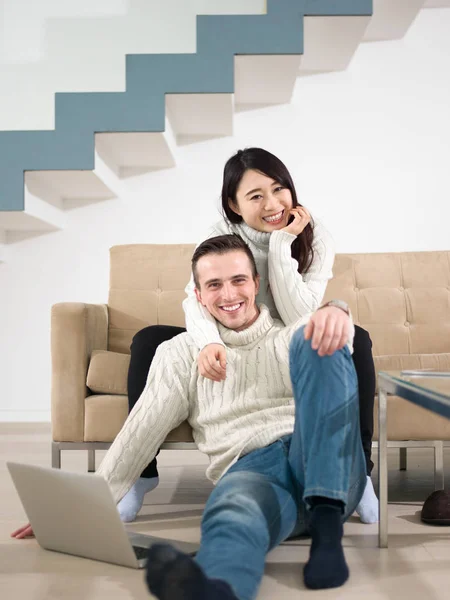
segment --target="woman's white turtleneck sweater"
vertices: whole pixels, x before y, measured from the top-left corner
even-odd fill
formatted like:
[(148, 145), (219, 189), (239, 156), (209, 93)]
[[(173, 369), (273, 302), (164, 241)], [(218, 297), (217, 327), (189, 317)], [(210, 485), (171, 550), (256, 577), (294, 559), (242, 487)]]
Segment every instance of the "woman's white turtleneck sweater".
[[(335, 254), (333, 240), (324, 226), (314, 218), (313, 261), (307, 274), (298, 273), (298, 263), (291, 255), (291, 246), (296, 236), (280, 230), (269, 233), (256, 231), (243, 222), (237, 225), (223, 220), (214, 225), (204, 239), (226, 234), (234, 233), (240, 235), (249, 246), (255, 258), (257, 268), (261, 279), (257, 302), (267, 305), (273, 318), (280, 319), (286, 325), (293, 323), (305, 315), (313, 312), (318, 309), (322, 301), (328, 281), (332, 278), (332, 270)], [(186, 320), (186, 327), (200, 351), (208, 344), (215, 343), (223, 344), (219, 334), (216, 321), (198, 301), (195, 295), (193, 277), (185, 289), (187, 296), (183, 303)]]
[(273, 320), (266, 306), (260, 304), (260, 315), (250, 327), (237, 333), (218, 324), (220, 338), (227, 348), (227, 375), (225, 381), (214, 382), (199, 375), (197, 365), (198, 349), (191, 335), (184, 333), (160, 345), (153, 360), (145, 389), (102, 462), (96, 473), (106, 479), (117, 502), (127, 493), (144, 468), (152, 459), (170, 431), (187, 419), (192, 427), (194, 439), (200, 451), (208, 455), (210, 462), (206, 475), (215, 483), (239, 457), (256, 449), (265, 447), (283, 436), (293, 432), (295, 408), (289, 370), (289, 344), (295, 330), (309, 320), (309, 314), (287, 328), (278, 320)]

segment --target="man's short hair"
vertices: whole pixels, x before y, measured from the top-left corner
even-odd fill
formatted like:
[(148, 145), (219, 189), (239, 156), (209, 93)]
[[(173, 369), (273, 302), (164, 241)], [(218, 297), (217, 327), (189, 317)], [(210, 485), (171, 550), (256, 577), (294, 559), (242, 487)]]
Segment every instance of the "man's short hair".
[(197, 263), (201, 257), (211, 254), (215, 254), (222, 255), (234, 251), (243, 251), (247, 256), (249, 260), (252, 272), (253, 279), (257, 279), (258, 273), (255, 260), (252, 251), (244, 240), (238, 234), (227, 234), (207, 239), (198, 246), (195, 251), (192, 258), (192, 271), (195, 284), (198, 290), (200, 286), (198, 279), (197, 268)]

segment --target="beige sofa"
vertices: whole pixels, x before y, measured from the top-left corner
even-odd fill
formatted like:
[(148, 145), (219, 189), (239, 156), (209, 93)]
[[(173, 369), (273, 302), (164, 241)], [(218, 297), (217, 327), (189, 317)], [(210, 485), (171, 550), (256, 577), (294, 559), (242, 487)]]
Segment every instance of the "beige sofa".
[[(52, 374), (52, 466), (60, 467), (61, 449), (88, 449), (88, 470), (95, 471), (95, 450), (108, 447), (126, 419), (128, 410), (126, 382), (132, 336), (143, 327), (153, 324), (184, 325), (184, 317), (181, 305), (184, 294), (184, 287), (190, 275), (190, 261), (194, 245), (126, 245), (110, 248), (110, 285), (108, 305), (62, 303), (53, 305), (51, 323)], [(418, 368), (450, 371), (450, 252), (416, 252), (412, 253), (348, 254), (336, 255), (333, 278), (329, 283), (325, 299), (338, 298), (348, 301), (356, 322), (370, 332), (377, 371)], [(450, 422), (396, 397), (389, 397), (388, 402), (388, 437), (390, 444), (402, 447), (420, 444), (434, 446), (438, 475), (435, 487), (442, 487), (442, 442), (450, 440)], [(195, 448), (189, 425), (185, 422), (168, 436), (164, 448)], [(405, 468), (405, 449), (400, 460)]]

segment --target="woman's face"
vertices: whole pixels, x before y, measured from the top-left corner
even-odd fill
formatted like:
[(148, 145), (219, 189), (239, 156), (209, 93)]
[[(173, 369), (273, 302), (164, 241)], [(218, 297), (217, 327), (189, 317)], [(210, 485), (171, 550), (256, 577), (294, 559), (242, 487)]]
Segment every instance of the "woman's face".
[(256, 230), (263, 232), (270, 232), (284, 228), (288, 223), (292, 206), (292, 196), (290, 190), (281, 186), (280, 184), (264, 174), (255, 170), (247, 170), (243, 175), (236, 194), (236, 205), (229, 198), (229, 206), (236, 213), (241, 216), (246, 224)]

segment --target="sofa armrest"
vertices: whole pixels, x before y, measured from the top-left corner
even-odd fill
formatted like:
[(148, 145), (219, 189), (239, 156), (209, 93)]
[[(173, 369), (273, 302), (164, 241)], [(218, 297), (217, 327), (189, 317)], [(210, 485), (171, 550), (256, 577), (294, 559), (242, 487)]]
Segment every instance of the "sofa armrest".
[(59, 303), (52, 306), (51, 317), (51, 354), (52, 370), (51, 403), (52, 437), (53, 441), (61, 441), (80, 442), (84, 441), (84, 422), (85, 400), (89, 393), (86, 383), (88, 366), (93, 350), (106, 350), (108, 337), (108, 305), (98, 304), (72, 303)]

